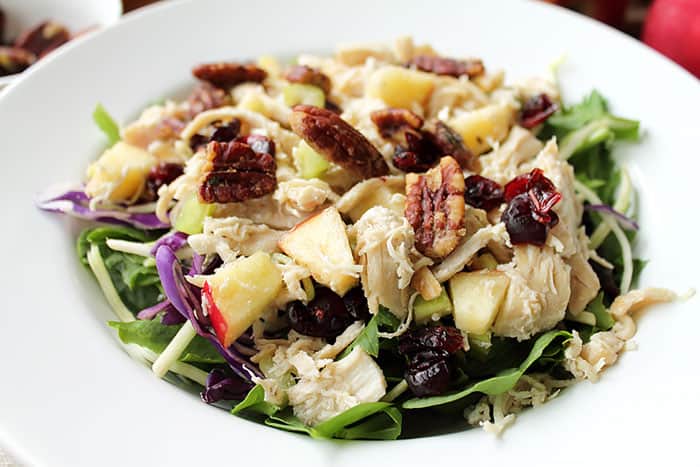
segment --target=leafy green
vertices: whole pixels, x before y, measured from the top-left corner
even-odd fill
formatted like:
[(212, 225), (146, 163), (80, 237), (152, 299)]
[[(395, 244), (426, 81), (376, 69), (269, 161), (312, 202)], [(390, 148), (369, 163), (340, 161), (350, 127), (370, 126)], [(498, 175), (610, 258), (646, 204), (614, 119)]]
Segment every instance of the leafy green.
[(108, 140), (109, 145), (112, 146), (121, 139), (120, 134), (120, 127), (102, 105), (103, 104), (98, 103), (92, 115), (94, 121), (101, 131), (104, 133)]
[(386, 308), (380, 307), (378, 313), (373, 316), (362, 331), (354, 341), (340, 354), (339, 359), (341, 359), (348, 355), (358, 345), (370, 355), (376, 358), (379, 353), (380, 347), (378, 334), (380, 329), (390, 332), (395, 332), (401, 322)]
[(264, 400), (264, 389), (258, 384), (249, 392), (244, 400), (239, 403), (232, 409), (231, 413), (236, 414), (245, 411), (269, 416), (265, 421), (266, 425), (289, 431), (305, 433), (315, 438), (328, 439), (332, 438), (347, 439), (395, 439), (401, 434), (401, 423), (402, 419), (400, 411), (390, 403), (384, 402), (363, 403), (349, 409), (313, 427), (308, 426), (295, 416), (290, 408), (283, 409)]
[(80, 259), (83, 264), (87, 264), (86, 255), (91, 245), (95, 244), (99, 246), (100, 252), (111, 279), (123, 303), (133, 312), (152, 306), (163, 299), (163, 295), (160, 280), (155, 265), (146, 261), (140, 256), (112, 250), (106, 244), (106, 239), (117, 239), (142, 242), (153, 240), (152, 235), (134, 228), (114, 226), (116, 227), (101, 227), (84, 230), (78, 238), (76, 248)]
[(237, 414), (243, 411), (249, 411), (269, 416), (271, 416), (281, 410), (281, 407), (265, 401), (264, 398), (265, 394), (263, 386), (257, 385), (249, 391), (244, 400), (237, 404), (231, 411), (232, 414)]
[(592, 302), (590, 302), (586, 310), (594, 314), (596, 318), (596, 327), (604, 331), (610, 330), (615, 322), (603, 303), (604, 293), (600, 292)]
[[(162, 324), (157, 318), (153, 320), (138, 320), (130, 322), (123, 322), (109, 321), (109, 325), (118, 330), (120, 340), (126, 344), (133, 343), (159, 354), (164, 350), (180, 329), (182, 325), (174, 325), (170, 326)], [(224, 359), (216, 350), (209, 341), (197, 334), (178, 359), (183, 362), (210, 364), (225, 363)]]
[(460, 391), (432, 397), (410, 399), (401, 404), (404, 409), (418, 409), (436, 406), (454, 402), (477, 392), (490, 395), (501, 394), (511, 389), (525, 372), (541, 357), (550, 353), (552, 349), (547, 349), (558, 337), (564, 337), (563, 341), (556, 344), (560, 348), (572, 335), (567, 331), (560, 331), (554, 330), (546, 333), (537, 338), (527, 358), (518, 367), (503, 371), (497, 376), (474, 383)]

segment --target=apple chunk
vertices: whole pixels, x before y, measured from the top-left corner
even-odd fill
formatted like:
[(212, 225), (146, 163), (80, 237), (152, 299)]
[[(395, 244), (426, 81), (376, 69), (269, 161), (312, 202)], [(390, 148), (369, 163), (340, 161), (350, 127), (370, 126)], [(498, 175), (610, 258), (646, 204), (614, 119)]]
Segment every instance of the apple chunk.
[(282, 276), (268, 254), (263, 252), (257, 252), (249, 257), (237, 260), (222, 267), (205, 283), (203, 291), (204, 297), (213, 327), (220, 341), (225, 347), (229, 346), (249, 328), (263, 313), (278, 294), (282, 287)]
[(321, 284), (328, 287), (341, 296), (358, 283), (358, 272), (355, 272), (355, 262), (346, 232), (346, 227), (336, 207), (330, 207), (298, 224), (281, 238), (278, 244), (279, 248), (298, 263), (308, 268), (315, 280)]
[(453, 304), (453, 310), (456, 327), (469, 334), (484, 334), (490, 329), (501, 307), (509, 285), (509, 278), (503, 273), (499, 271), (477, 271), (458, 273), (449, 280), (449, 286)]

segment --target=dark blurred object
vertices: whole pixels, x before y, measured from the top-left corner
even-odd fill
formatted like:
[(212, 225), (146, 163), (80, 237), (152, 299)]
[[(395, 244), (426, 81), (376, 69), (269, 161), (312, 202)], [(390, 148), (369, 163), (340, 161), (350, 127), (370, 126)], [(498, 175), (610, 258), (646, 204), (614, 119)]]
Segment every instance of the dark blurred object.
[(619, 29), (623, 29), (625, 25), (626, 15), (630, 0), (544, 0), (550, 3), (557, 4), (574, 10), (592, 17), (609, 25)]
[(157, 0), (123, 0), (124, 13), (147, 5), (155, 2)]
[(655, 0), (650, 9), (646, 19), (642, 38), (645, 43), (681, 65), (700, 79), (700, 0)]

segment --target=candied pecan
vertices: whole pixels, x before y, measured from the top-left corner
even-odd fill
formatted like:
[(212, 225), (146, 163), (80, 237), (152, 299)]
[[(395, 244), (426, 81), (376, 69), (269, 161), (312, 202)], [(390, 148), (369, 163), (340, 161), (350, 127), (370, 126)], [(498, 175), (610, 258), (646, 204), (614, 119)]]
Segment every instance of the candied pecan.
[(294, 65), (286, 71), (284, 78), (289, 82), (316, 86), (322, 90), (326, 95), (330, 93), (331, 87), (331, 82), (330, 78), (319, 70), (305, 65)]
[(3, 76), (18, 73), (24, 70), (33, 64), (36, 60), (36, 56), (33, 54), (23, 49), (12, 47), (4, 47), (0, 46), (0, 76)]
[(188, 112), (191, 119), (202, 112), (223, 106), (229, 103), (228, 93), (223, 90), (216, 87), (207, 82), (203, 82), (194, 88), (188, 99), (189, 108)]
[(290, 118), (290, 125), (293, 131), (303, 139), (317, 152), (327, 159), (364, 178), (370, 178), (389, 174), (388, 166), (379, 151), (357, 130), (334, 113), (328, 110), (306, 105), (296, 105)]
[(394, 108), (388, 108), (371, 112), (370, 117), (372, 121), (377, 127), (382, 137), (387, 138), (393, 137), (396, 133), (407, 129), (418, 130), (423, 126), (423, 119), (411, 111), (406, 109)]
[(275, 174), (276, 166), (275, 159), (269, 154), (256, 154), (249, 145), (237, 141), (221, 143), (214, 141), (207, 146), (207, 157), (208, 163), (201, 181), (199, 192), (199, 198), (206, 203), (233, 203), (261, 197), (274, 191), (276, 184), (276, 178)]
[(470, 79), (484, 74), (485, 69), (482, 61), (478, 59), (462, 60), (458, 60), (444, 57), (423, 55), (420, 55), (415, 57), (407, 63), (407, 66), (416, 68), (422, 71), (429, 72), (440, 75), (446, 75), (456, 77), (467, 75)]
[(24, 32), (15, 41), (14, 46), (29, 51), (39, 58), (44, 56), (53, 50), (62, 45), (70, 40), (70, 32), (62, 25), (52, 21), (45, 21), (35, 27)]
[(432, 258), (444, 258), (456, 247), (460, 239), (466, 233), (464, 225), (465, 213), (464, 189), (464, 178), (460, 166), (452, 157), (446, 156), (441, 159), (438, 166), (421, 175), (413, 173), (406, 174), (406, 203), (405, 216), (415, 231), (415, 244), (418, 251)]
[(436, 119), (427, 122), (424, 133), (440, 151), (441, 155), (451, 155), (459, 164), (464, 169), (472, 171), (478, 170), (479, 166), (478, 158), (466, 147), (461, 137), (458, 133), (443, 122)]
[(232, 62), (219, 62), (199, 65), (192, 69), (193, 75), (200, 80), (208, 82), (217, 87), (227, 89), (244, 82), (263, 82), (267, 76), (266, 71), (251, 64), (243, 64)]

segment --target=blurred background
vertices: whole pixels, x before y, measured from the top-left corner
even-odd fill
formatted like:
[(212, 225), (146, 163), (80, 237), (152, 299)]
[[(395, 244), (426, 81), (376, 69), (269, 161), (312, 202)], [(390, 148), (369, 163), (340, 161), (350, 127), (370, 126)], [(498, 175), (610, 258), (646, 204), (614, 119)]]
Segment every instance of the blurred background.
[[(643, 41), (683, 66), (700, 79), (700, 0), (542, 0), (548, 3), (557, 4), (594, 18)], [(159, 0), (123, 0), (125, 12), (153, 3)]]

